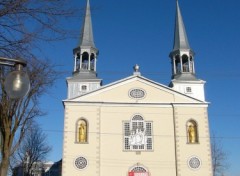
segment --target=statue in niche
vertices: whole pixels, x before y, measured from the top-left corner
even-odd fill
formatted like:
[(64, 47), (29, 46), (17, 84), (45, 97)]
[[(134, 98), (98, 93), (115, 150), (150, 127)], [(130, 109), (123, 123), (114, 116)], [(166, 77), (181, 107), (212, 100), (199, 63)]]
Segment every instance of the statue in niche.
[(83, 123), (81, 123), (79, 129), (79, 142), (86, 142), (86, 125)]
[(192, 124), (190, 124), (188, 128), (188, 133), (189, 143), (196, 143), (197, 141), (197, 133), (196, 126)]

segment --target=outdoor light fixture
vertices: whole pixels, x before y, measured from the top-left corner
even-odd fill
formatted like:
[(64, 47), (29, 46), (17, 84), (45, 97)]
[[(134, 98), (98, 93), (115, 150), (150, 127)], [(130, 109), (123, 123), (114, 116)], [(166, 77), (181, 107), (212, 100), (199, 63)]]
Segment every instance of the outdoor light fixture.
[(10, 66), (11, 67), (15, 67), (15, 70), (11, 72), (6, 76), (4, 84), (5, 90), (10, 98), (15, 99), (23, 98), (29, 92), (30, 88), (30, 81), (28, 76), (26, 72), (23, 71), (23, 67), (24, 67), (28, 64), (24, 61), (19, 59), (13, 59), (0, 57), (0, 65)]

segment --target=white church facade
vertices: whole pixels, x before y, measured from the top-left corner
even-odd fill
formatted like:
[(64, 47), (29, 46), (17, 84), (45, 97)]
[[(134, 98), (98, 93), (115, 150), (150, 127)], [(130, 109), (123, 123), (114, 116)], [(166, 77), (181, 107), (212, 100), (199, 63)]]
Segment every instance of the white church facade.
[(194, 60), (194, 52), (190, 47), (181, 14), (178, 2), (177, 3), (174, 45), (173, 51), (169, 54), (172, 62), (172, 79), (170, 85), (166, 86), (144, 77), (140, 73), (139, 66), (135, 65), (133, 75), (107, 85), (101, 85), (102, 80), (97, 77), (97, 69), (96, 67), (98, 51), (94, 43), (89, 0), (87, 0), (87, 5), (85, 19), (82, 28), (81, 41), (78, 47), (73, 50), (74, 56), (74, 65), (72, 77), (67, 78), (68, 92), (68, 97), (63, 102), (65, 110), (64, 121), (64, 131), (62, 173), (63, 176), (154, 176), (212, 176), (211, 151), (208, 118), (208, 102), (205, 101), (204, 88), (205, 81), (196, 78)]

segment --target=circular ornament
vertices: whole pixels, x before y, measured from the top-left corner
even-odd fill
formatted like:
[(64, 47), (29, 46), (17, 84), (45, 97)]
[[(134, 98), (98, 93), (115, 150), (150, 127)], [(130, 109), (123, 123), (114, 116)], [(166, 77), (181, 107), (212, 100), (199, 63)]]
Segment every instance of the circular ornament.
[(86, 168), (88, 164), (87, 159), (81, 156), (81, 157), (76, 158), (75, 162), (74, 163), (77, 168), (81, 170), (82, 170)]
[(133, 89), (129, 91), (129, 96), (134, 99), (140, 99), (144, 98), (146, 94), (144, 90), (137, 88)]
[(192, 157), (188, 160), (188, 164), (191, 169), (195, 169), (195, 170), (200, 168), (201, 166), (201, 161), (198, 157), (194, 156)]

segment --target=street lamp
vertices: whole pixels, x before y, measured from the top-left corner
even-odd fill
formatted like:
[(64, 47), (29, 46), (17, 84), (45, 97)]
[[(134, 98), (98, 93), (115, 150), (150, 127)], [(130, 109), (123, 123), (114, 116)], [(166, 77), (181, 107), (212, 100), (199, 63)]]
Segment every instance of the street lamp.
[(8, 58), (0, 57), (0, 65), (10, 66), (11, 67), (15, 67), (15, 70), (11, 72), (6, 76), (4, 84), (5, 90), (10, 98), (15, 99), (23, 98), (29, 92), (30, 88), (30, 81), (28, 76), (26, 72), (23, 71), (23, 66), (24, 68), (27, 64), (25, 61), (17, 59), (12, 59)]

